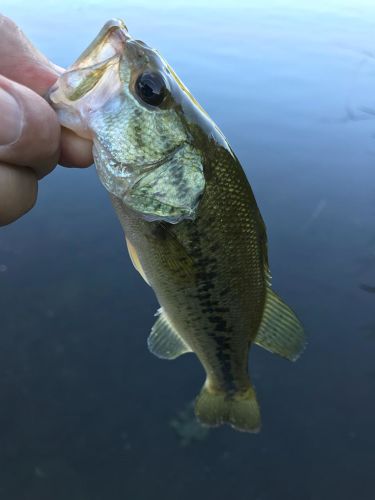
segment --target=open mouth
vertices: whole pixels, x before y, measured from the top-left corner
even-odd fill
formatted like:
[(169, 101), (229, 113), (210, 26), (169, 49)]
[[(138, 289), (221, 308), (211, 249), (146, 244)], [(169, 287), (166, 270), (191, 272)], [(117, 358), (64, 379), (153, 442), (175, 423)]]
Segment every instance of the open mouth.
[(127, 41), (131, 39), (127, 29), (123, 21), (118, 19), (112, 19), (105, 24), (97, 36), (73, 64), (69, 69), (70, 70), (96, 65), (105, 62), (113, 57), (121, 54)]
[(122, 20), (114, 19), (107, 22), (93, 41), (86, 49), (49, 90), (46, 96), (47, 101), (56, 105), (74, 101), (84, 96), (98, 83), (107, 70), (112, 65), (116, 65), (124, 51), (126, 42), (131, 39), (126, 27)]
[(89, 126), (89, 117), (96, 110), (100, 108), (114, 95), (118, 92), (121, 85), (119, 74), (119, 63), (125, 51), (125, 45), (131, 38), (124, 23), (120, 20), (115, 19), (107, 22), (94, 40), (71, 66), (63, 73), (49, 90), (45, 98), (58, 113), (60, 122), (64, 126), (75, 131), (78, 135), (92, 140), (92, 133)]

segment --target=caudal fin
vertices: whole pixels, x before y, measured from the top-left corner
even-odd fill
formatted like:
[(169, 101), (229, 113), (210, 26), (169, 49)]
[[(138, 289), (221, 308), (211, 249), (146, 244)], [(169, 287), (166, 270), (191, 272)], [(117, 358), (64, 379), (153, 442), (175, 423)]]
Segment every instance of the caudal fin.
[(195, 412), (198, 419), (201, 423), (210, 426), (218, 426), (227, 423), (237, 430), (254, 433), (259, 432), (261, 423), (260, 412), (254, 389), (251, 386), (246, 392), (229, 395), (224, 392), (215, 392), (208, 389), (206, 384), (202, 389), (195, 403)]

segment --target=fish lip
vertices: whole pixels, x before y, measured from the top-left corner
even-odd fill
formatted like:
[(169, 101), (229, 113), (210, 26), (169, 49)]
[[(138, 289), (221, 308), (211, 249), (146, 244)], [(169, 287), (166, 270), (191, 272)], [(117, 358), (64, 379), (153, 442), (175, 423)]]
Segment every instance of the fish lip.
[(128, 29), (123, 20), (119, 18), (111, 18), (105, 23), (102, 29), (103, 31), (107, 31), (111, 29), (120, 29), (123, 31), (129, 32), (128, 31)]
[(114, 64), (120, 60), (124, 51), (128, 41), (133, 39), (129, 33), (125, 23), (120, 19), (113, 18), (106, 22), (93, 41), (88, 45), (75, 62), (66, 69), (46, 92), (43, 97), (52, 107), (55, 103), (54, 97), (57, 93), (58, 99), (70, 101), (68, 90), (64, 86), (62, 82), (71, 74), (81, 70), (92, 69), (105, 65)]
[[(121, 19), (114, 18), (106, 22), (96, 37), (87, 47), (73, 64), (68, 69), (68, 71), (89, 67), (89, 66), (102, 63), (114, 56), (121, 56), (128, 41), (133, 39), (129, 33), (125, 24)], [(108, 56), (103, 49), (108, 44), (114, 52)]]

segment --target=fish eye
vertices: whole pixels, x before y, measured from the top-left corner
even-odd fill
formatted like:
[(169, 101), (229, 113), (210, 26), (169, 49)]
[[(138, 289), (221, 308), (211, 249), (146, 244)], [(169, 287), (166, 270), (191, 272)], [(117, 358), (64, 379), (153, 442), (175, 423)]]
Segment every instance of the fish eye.
[(160, 73), (152, 72), (143, 72), (137, 79), (135, 84), (135, 88), (138, 95), (144, 102), (150, 105), (155, 106), (159, 106), (163, 101), (166, 95), (167, 87), (164, 79)]

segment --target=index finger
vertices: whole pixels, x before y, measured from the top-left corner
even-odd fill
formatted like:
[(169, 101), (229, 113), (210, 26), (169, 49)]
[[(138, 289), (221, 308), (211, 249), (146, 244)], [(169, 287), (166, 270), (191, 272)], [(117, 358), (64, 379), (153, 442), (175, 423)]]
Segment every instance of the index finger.
[[(64, 70), (47, 59), (28, 39), (17, 25), (10, 19), (0, 14), (0, 74), (31, 89), (38, 94), (43, 96)], [(92, 144), (87, 140), (79, 137), (75, 134), (62, 128), (61, 141), (62, 156), (58, 162), (64, 165), (72, 165), (80, 167), (88, 166), (93, 163), (92, 152)]]

